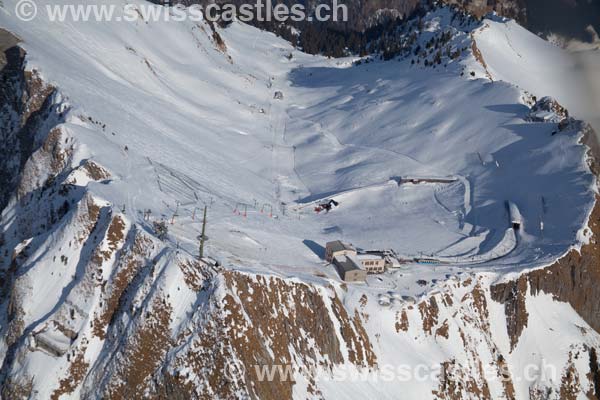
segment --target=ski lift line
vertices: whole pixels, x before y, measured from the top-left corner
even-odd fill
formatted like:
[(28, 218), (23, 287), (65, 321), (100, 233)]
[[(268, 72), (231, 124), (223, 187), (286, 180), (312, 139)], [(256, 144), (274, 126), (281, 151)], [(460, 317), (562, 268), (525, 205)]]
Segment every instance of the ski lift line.
[(264, 203), (260, 211), (261, 214), (265, 213), (265, 208), (267, 208), (269, 212), (269, 216), (272, 217), (273, 215), (273, 207), (272, 205), (268, 203)]
[[(164, 170), (166, 174), (170, 175), (183, 185), (190, 190), (194, 197), (196, 199), (204, 204), (213, 204), (215, 197), (222, 200), (224, 205), (231, 207), (231, 204), (238, 202), (235, 198), (228, 196), (218, 194), (207, 188), (203, 185), (189, 177), (185, 176), (190, 182), (186, 182), (186, 180), (181, 178), (180, 173), (158, 162), (154, 161), (147, 157), (148, 162), (154, 167), (160, 191), (166, 193), (160, 182), (161, 173), (157, 170), (157, 165)], [(196, 190), (201, 190), (206, 195), (210, 195), (210, 200), (203, 199), (198, 195)], [(189, 193), (183, 192), (174, 188), (172, 192), (180, 192), (180, 194), (189, 196)], [(193, 202), (189, 202), (185, 205), (193, 204)], [(198, 186), (196, 188), (192, 185)]]

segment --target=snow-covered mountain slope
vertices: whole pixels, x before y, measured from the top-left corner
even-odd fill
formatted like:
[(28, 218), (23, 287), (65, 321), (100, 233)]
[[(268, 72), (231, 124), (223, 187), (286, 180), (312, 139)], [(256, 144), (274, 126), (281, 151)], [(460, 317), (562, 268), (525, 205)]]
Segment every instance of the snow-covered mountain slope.
[[(362, 397), (513, 398), (597, 395), (598, 295), (586, 276), (596, 276), (596, 235), (594, 157), (581, 142), (593, 143), (593, 133), (580, 122), (555, 123), (562, 109), (531, 111), (532, 96), (564, 98), (564, 89), (535, 71), (523, 70), (537, 84), (529, 88), (511, 74), (512, 65), (493, 58), (513, 45), (530, 55), (540, 46), (526, 31), (508, 21), (486, 20), (480, 25), (442, 8), (429, 13), (405, 57), (387, 62), (326, 59), (303, 54), (275, 36), (236, 22), (226, 29), (188, 22), (86, 23), (24, 23), (11, 16), (15, 1), (4, 1), (0, 25), (17, 36), (27, 55), (14, 48), (7, 53), (3, 89), (3, 195), (10, 199), (2, 214), (1, 379), (4, 398), (123, 398), (160, 397), (277, 398)], [(401, 269), (369, 277), (366, 284), (345, 284), (322, 258), (325, 241), (343, 239), (365, 249), (391, 248), (405, 258), (436, 258), (437, 266), (409, 263)], [(260, 380), (254, 365), (293, 365), (293, 379)], [(197, 260), (203, 205), (208, 205), (207, 254), (222, 265)], [(398, 379), (398, 367), (437, 366), (430, 379)], [(548, 362), (557, 368), (555, 376), (524, 379), (523, 368)], [(523, 219), (519, 232), (510, 228), (507, 201), (517, 204)], [(325, 198), (335, 198), (341, 205), (328, 214), (316, 214), (313, 207)], [(166, 220), (170, 234), (161, 242), (153, 232), (153, 221)], [(513, 37), (485, 39), (486, 30), (517, 30)], [(359, 373), (365, 379), (335, 379), (337, 373)], [(392, 365), (392, 380), (381, 376)]]
[[(585, 76), (580, 60), (572, 54), (564, 51), (560, 48), (524, 30), (513, 21), (507, 21), (497, 18), (486, 20), (479, 29), (475, 31), (474, 38), (486, 64), (487, 70), (494, 80), (501, 80), (511, 82), (532, 93), (540, 95), (544, 93), (551, 94), (577, 117), (596, 122), (598, 111), (598, 106), (594, 84), (594, 75)], [(590, 65), (598, 65), (597, 61)]]

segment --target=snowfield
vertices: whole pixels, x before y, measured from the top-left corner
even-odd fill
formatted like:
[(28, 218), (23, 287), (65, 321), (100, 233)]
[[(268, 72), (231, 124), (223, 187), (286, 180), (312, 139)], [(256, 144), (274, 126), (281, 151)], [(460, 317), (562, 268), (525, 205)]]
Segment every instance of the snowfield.
[[(77, 140), (79, 159), (91, 159), (115, 174), (109, 185), (90, 183), (92, 193), (126, 211), (128, 218), (150, 230), (149, 222), (143, 220), (143, 210), (152, 210), (151, 219), (175, 220), (170, 241), (193, 253), (197, 250), (202, 205), (209, 204), (209, 254), (231, 266), (256, 264), (269, 270), (285, 269), (290, 276), (321, 269), (320, 260), (305, 243), (311, 241), (323, 246), (328, 240), (343, 239), (363, 248), (392, 248), (405, 255), (435, 254), (452, 246), (457, 254), (476, 254), (493, 248), (501, 239), (507, 226), (506, 200), (518, 203), (526, 221), (522, 243), (513, 256), (487, 265), (486, 269), (530, 267), (550, 262), (578, 242), (576, 232), (584, 226), (593, 200), (593, 177), (588, 172), (576, 132), (551, 137), (556, 125), (524, 122), (526, 110), (519, 89), (506, 82), (492, 83), (459, 75), (480, 67), (473, 58), (451, 63), (445, 68), (414, 67), (408, 62), (376, 62), (353, 67), (350, 60), (328, 60), (302, 54), (274, 36), (239, 23), (219, 32), (228, 48), (218, 51), (207, 26), (181, 23), (111, 23), (19, 24), (6, 16), (3, 25), (19, 35), (28, 54), (29, 68), (38, 70), (46, 80), (58, 86), (72, 108), (64, 129)], [(467, 182), (471, 204), (460, 204), (466, 187), (449, 190), (441, 184), (386, 186), (384, 191), (368, 187), (407, 175), (443, 177), (458, 174)], [(297, 207), (307, 200), (331, 197), (350, 190), (339, 197), (343, 206), (328, 215), (315, 215), (311, 206)], [(497, 25), (508, 24), (518, 44), (537, 39), (511, 22), (486, 22), (477, 40)], [(537, 79), (534, 94), (563, 96), (553, 76), (545, 88), (543, 74), (530, 74)], [(515, 65), (495, 66), (504, 55), (494, 52), (488, 64), (501, 71), (516, 71)], [(431, 31), (450, 22), (447, 12), (431, 17)], [(278, 89), (286, 95), (282, 101), (273, 98)], [(465, 33), (458, 33), (458, 41), (467, 40)]]
[[(370, 301), (360, 310), (371, 317), (364, 322), (381, 365), (397, 362), (439, 364), (457, 347), (466, 346), (473, 352), (458, 361), (477, 367), (473, 357), (479, 353), (482, 364), (496, 361), (496, 352), (511, 352), (505, 326), (503, 307), (488, 297), (492, 326), (479, 330), (474, 321), (484, 320), (469, 292), (525, 271), (548, 265), (571, 249), (579, 248), (589, 240), (588, 220), (596, 195), (595, 177), (589, 170), (581, 132), (572, 128), (558, 133), (557, 123), (527, 122), (532, 96), (554, 96), (576, 116), (586, 100), (579, 82), (564, 84), (564, 72), (571, 67), (557, 49), (508, 20), (490, 17), (472, 35), (455, 24), (446, 8), (427, 15), (427, 30), (418, 38), (421, 44), (446, 27), (453, 27), (452, 46), (470, 48), (474, 39), (485, 64), (468, 52), (435, 68), (410, 63), (412, 57), (354, 65), (355, 58), (331, 59), (304, 54), (276, 36), (237, 22), (226, 28), (215, 28), (225, 45), (219, 45), (210, 26), (188, 22), (132, 23), (20, 22), (12, 14), (16, 1), (5, 0), (0, 11), (0, 26), (17, 35), (27, 53), (27, 66), (60, 91), (61, 104), (69, 110), (60, 129), (74, 144), (72, 165), (82, 165), (89, 159), (109, 173), (105, 179), (95, 180), (76, 170), (66, 180), (121, 217), (124, 231), (134, 228), (151, 237), (153, 220), (165, 220), (170, 230), (165, 245), (154, 239), (144, 246), (156, 261), (160, 292), (169, 293), (177, 332), (202, 301), (180, 283), (186, 280), (175, 266), (183, 259), (197, 257), (203, 206), (208, 205), (207, 247), (205, 253), (230, 270), (287, 278), (291, 281), (341, 288), (336, 270), (323, 260), (325, 242), (341, 239), (364, 249), (392, 249), (406, 257), (435, 257), (448, 263), (432, 266), (413, 264), (345, 288), (343, 305), (353, 311), (366, 295)], [(81, 308), (81, 330), (94, 310), (94, 298), (83, 300), (69, 289), (84, 271), (78, 262), (82, 249), (68, 247), (61, 272), (53, 268), (56, 247), (64, 247), (74, 228), (65, 220), (60, 228), (30, 240), (40, 246), (22, 271), (29, 283), (28, 294), (21, 299), (25, 326), (39, 326), (68, 302)], [(583, 334), (572, 326), (588, 326), (564, 303), (551, 316), (555, 321), (533, 319), (517, 350), (506, 359), (514, 373), (541, 353), (550, 354), (558, 336), (547, 335), (550, 327), (568, 315), (556, 357), (562, 361)], [(437, 321), (449, 321), (449, 340), (440, 345), (438, 335), (422, 337), (418, 309), (408, 311), (406, 335), (399, 340), (393, 324), (406, 306), (435, 297), (441, 302), (445, 293), (455, 301), (440, 309)], [(323, 396), (397, 398), (398, 383), (354, 383), (342, 387), (334, 382), (319, 383)], [(22, 367), (31, 376), (48, 376), (57, 359), (43, 352), (33, 352)], [(2, 214), (2, 231), (18, 231), (21, 207), (15, 198)], [(405, 387), (403, 394), (411, 398), (431, 396), (431, 381)], [(524, 220), (521, 231), (511, 230), (507, 201), (515, 202)], [(41, 336), (63, 351), (72, 343), (50, 329)], [(527, 299), (530, 309), (555, 307), (549, 295)], [(314, 207), (324, 199), (335, 199), (341, 205), (328, 213), (315, 213)], [(402, 177), (451, 178), (451, 182), (400, 183)], [(97, 338), (86, 345), (90, 354), (113, 351)], [(36, 387), (43, 399), (56, 385), (55, 377)], [(517, 398), (525, 398), (530, 392), (526, 382), (516, 383)], [(489, 387), (493, 398), (500, 398), (506, 389), (499, 384)], [(94, 393), (90, 380), (71, 395)], [(311, 391), (299, 384), (294, 393), (299, 399)], [(146, 282), (139, 285), (147, 294), (158, 290)], [(460, 321), (455, 312), (472, 316)], [(105, 364), (99, 363), (93, 373), (99, 374)], [(122, 237), (116, 248), (129, 240)]]

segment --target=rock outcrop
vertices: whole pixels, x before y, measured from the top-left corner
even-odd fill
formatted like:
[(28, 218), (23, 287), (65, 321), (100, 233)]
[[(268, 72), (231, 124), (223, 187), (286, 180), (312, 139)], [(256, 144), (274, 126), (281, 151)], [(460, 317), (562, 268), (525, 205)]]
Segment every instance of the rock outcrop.
[(548, 96), (536, 101), (536, 102), (528, 113), (528, 120), (535, 122), (547, 122), (560, 123), (569, 117), (568, 110), (562, 106), (553, 98)]
[(56, 91), (54, 87), (45, 83), (36, 71), (26, 71), (24, 66), (25, 52), (18, 46), (13, 44), (18, 40), (7, 31), (0, 31), (0, 43), (4, 44), (3, 52), (5, 62), (0, 73), (0, 136), (0, 199), (0, 211), (4, 209), (19, 183), (26, 184), (28, 179), (22, 179), (21, 175), (24, 171), (25, 164), (32, 154), (42, 146), (47, 153), (54, 153), (58, 159), (48, 160), (57, 170), (62, 157), (60, 152), (53, 152), (52, 147), (57, 146), (57, 142), (60, 138), (60, 133), (52, 129), (61, 122), (65, 108), (56, 97)]

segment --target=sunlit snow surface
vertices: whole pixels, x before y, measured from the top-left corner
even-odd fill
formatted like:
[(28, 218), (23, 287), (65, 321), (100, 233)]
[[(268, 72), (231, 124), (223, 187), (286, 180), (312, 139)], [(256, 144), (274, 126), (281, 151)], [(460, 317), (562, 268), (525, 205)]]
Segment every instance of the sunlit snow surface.
[[(0, 25), (19, 35), (28, 54), (28, 68), (37, 69), (47, 81), (57, 86), (73, 107), (64, 130), (77, 139), (76, 156), (81, 160), (91, 158), (114, 174), (110, 184), (90, 183), (91, 193), (125, 210), (127, 218), (151, 231), (141, 212), (151, 208), (153, 218), (173, 219), (170, 242), (196, 254), (202, 207), (208, 203), (208, 253), (230, 267), (272, 271), (288, 276), (312, 276), (317, 270), (335, 278), (332, 267), (323, 268), (322, 248), (328, 240), (342, 239), (366, 249), (392, 248), (406, 257), (427, 256), (464, 257), (493, 253), (510, 225), (505, 201), (516, 202), (525, 220), (516, 248), (505, 257), (463, 267), (510, 271), (546, 264), (576, 244), (593, 202), (593, 178), (585, 164), (585, 150), (574, 131), (552, 135), (557, 125), (526, 122), (521, 90), (507, 81), (531, 78), (535, 84), (526, 88), (539, 97), (552, 95), (576, 105), (555, 78), (570, 68), (569, 63), (555, 62), (554, 50), (537, 53), (536, 37), (511, 22), (487, 21), (485, 30), (475, 35), (496, 81), (487, 80), (481, 66), (471, 57), (434, 69), (411, 65), (409, 60), (352, 65), (352, 59), (331, 60), (299, 52), (277, 37), (237, 22), (219, 32), (228, 48), (223, 52), (216, 49), (209, 26), (190, 23), (52, 23), (42, 20), (24, 24), (11, 15), (15, 2), (6, 0), (0, 18)], [(503, 53), (508, 46), (548, 66), (548, 75), (533, 68), (522, 69), (518, 59), (495, 54), (496, 43)], [(398, 184), (391, 178), (406, 177), (455, 177), (451, 184)], [(341, 206), (327, 214), (314, 212), (315, 201), (327, 198), (337, 199)], [(449, 18), (442, 9), (429, 20)], [(282, 91), (284, 100), (274, 100), (274, 91)], [(391, 276), (389, 286), (402, 285)]]

